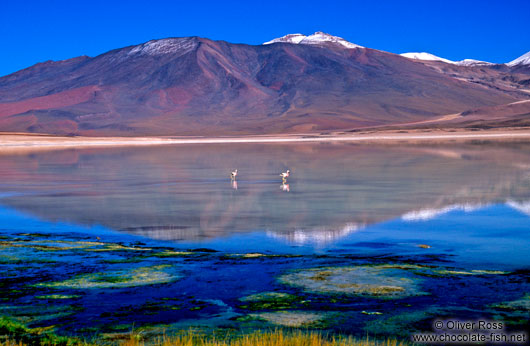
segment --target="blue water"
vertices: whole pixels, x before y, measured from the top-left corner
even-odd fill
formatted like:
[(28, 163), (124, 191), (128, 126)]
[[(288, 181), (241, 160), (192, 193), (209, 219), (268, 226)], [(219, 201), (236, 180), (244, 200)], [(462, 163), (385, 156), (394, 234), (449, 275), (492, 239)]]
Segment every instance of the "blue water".
[[(33, 326), (59, 325), (58, 332), (70, 334), (109, 330), (111, 325), (138, 326), (163, 323), (179, 328), (197, 325), (236, 328), (266, 328), (267, 324), (234, 320), (250, 312), (241, 307), (241, 296), (274, 290), (296, 294), (311, 303), (291, 309), (340, 312), (344, 316), (329, 329), (363, 336), (370, 321), (413, 311), (428, 311), (423, 320), (445, 313), (468, 318), (499, 316), (491, 304), (518, 299), (530, 291), (530, 211), (530, 143), (495, 144), (477, 143), (446, 146), (378, 146), (305, 144), (301, 145), (220, 145), (54, 151), (0, 156), (0, 233), (3, 250), (0, 265), (0, 314), (31, 320)], [(478, 275), (423, 278), (422, 286), (427, 295), (393, 301), (362, 297), (342, 297), (332, 304), (328, 296), (305, 292), (279, 283), (277, 277), (296, 269), (371, 264), (379, 263), (418, 264), (453, 270), (503, 270), (511, 274), (490, 276)], [(171, 266), (183, 278), (147, 289), (140, 287), (101, 289), (54, 289), (40, 287), (39, 283), (66, 280), (83, 274), (139, 268), (162, 264)], [(49, 251), (30, 246), (66, 242), (94, 241), (149, 250), (91, 252), (79, 249)], [(50, 302), (37, 297), (49, 294), (72, 294), (80, 297)], [(170, 250), (192, 251), (191, 256), (159, 257), (155, 254)], [(280, 257), (243, 258), (233, 256), (251, 253), (274, 254)], [(228, 174), (235, 167), (241, 172), (236, 185), (230, 182)], [(288, 169), (293, 172), (285, 186), (277, 174)], [(66, 315), (53, 317), (51, 309), (76, 309)], [(364, 311), (387, 311), (382, 317), (360, 314)], [(419, 321), (416, 326), (431, 324)]]

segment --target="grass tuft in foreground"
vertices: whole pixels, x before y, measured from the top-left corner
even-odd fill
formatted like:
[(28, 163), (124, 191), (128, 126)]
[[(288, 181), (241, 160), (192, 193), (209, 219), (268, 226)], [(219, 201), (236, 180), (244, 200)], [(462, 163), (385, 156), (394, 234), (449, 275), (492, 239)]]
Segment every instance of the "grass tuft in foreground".
[(145, 343), (133, 334), (130, 339), (124, 342), (122, 346), (145, 346), (149, 345), (166, 346), (403, 346), (409, 344), (393, 340), (380, 341), (367, 339), (356, 339), (351, 337), (329, 336), (316, 331), (285, 331), (279, 330), (261, 331), (255, 331), (248, 334), (220, 337), (204, 336), (191, 331), (183, 335), (161, 337), (153, 343), (152, 341)]
[(0, 317), (0, 346), (86, 346), (105, 345), (128, 346), (404, 346), (409, 344), (392, 339), (382, 341), (367, 339), (357, 339), (345, 336), (323, 334), (317, 331), (303, 331), (299, 330), (287, 331), (279, 329), (264, 331), (254, 331), (247, 334), (225, 334), (221, 336), (201, 333), (193, 330), (185, 331), (181, 335), (163, 336), (153, 339), (144, 340), (141, 333), (132, 332), (128, 338), (112, 340), (101, 340), (95, 339), (87, 341), (74, 337), (58, 336), (49, 328), (29, 328), (18, 322), (8, 318)]

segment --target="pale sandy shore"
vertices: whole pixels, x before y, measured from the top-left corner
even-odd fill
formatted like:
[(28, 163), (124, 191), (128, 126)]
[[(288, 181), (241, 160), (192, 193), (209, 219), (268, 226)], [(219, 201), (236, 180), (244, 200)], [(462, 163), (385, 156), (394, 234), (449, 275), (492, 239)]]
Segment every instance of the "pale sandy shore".
[(530, 140), (530, 128), (522, 129), (504, 129), (473, 131), (460, 130), (456, 131), (437, 130), (365, 131), (350, 133), (341, 132), (325, 134), (266, 135), (258, 136), (192, 137), (66, 137), (47, 135), (0, 133), (0, 151), (8, 151), (24, 149), (47, 149), (70, 148), (101, 147), (132, 146), (167, 145), (176, 144), (209, 144), (232, 143), (285, 143), (308, 142), (435, 142), (481, 140)]

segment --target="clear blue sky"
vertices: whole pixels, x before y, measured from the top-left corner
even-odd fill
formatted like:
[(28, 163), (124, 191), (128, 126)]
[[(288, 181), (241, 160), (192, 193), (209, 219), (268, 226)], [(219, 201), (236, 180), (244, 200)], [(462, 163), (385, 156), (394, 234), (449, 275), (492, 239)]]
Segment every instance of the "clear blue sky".
[(428, 0), (380, 1), (236, 1), (210, 0), (166, 1), (158, 0), (140, 1), (132, 0), (124, 1), (100, 0), (80, 1), (46, 0), (37, 1), (0, 0), (0, 77), (45, 60), (60, 60), (82, 55), (96, 56), (109, 50), (158, 38), (189, 36), (199, 36), (239, 43), (256, 44), (290, 33), (310, 34), (316, 31), (324, 31), (364, 46), (396, 53), (415, 51), (425, 51), (453, 60), (471, 58), (500, 63), (510, 61), (530, 50), (530, 0), (459, 0), (432, 1)]

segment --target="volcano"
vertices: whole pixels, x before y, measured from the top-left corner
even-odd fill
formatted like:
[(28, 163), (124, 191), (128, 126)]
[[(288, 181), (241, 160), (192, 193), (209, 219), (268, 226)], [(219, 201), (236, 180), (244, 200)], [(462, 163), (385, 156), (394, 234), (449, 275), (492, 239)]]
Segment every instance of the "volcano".
[(184, 135), (229, 135), (318, 132), (407, 123), (435, 119), (444, 115), (509, 104), (530, 99), (529, 89), (530, 73), (528, 65), (464, 64), (447, 63), (440, 60), (421, 60), (364, 47), (325, 33), (318, 32), (309, 36), (293, 34), (258, 45), (236, 44), (197, 37), (167, 38), (113, 50), (95, 57), (82, 56), (67, 60), (43, 62), (0, 78), (0, 131), (95, 136)]

